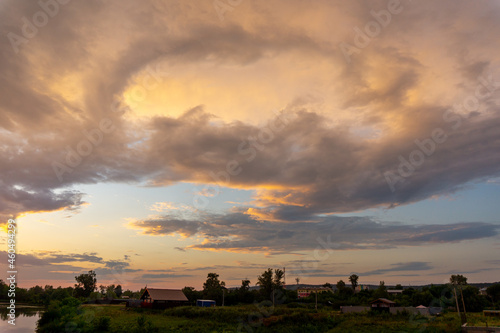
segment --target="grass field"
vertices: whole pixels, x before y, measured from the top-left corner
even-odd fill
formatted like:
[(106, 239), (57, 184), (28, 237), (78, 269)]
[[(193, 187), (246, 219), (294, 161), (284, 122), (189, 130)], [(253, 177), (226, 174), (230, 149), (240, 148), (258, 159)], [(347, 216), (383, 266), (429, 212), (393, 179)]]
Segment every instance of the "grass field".
[[(337, 311), (322, 310), (318, 312), (310, 309), (290, 309), (285, 306), (269, 307), (262, 307), (251, 305), (210, 308), (183, 307), (160, 311), (131, 309), (116, 305), (110, 306), (84, 305), (82, 316), (88, 321), (99, 321), (106, 317), (109, 325), (102, 331), (113, 332), (262, 332), (399, 332), (460, 332), (460, 323), (456, 313), (449, 313), (439, 317), (428, 317), (405, 315), (373, 314), (341, 314)], [(485, 326), (485, 317), (481, 314), (468, 314), (469, 326)], [(500, 326), (500, 318), (488, 317), (488, 326)], [(138, 320), (143, 322), (138, 326)]]

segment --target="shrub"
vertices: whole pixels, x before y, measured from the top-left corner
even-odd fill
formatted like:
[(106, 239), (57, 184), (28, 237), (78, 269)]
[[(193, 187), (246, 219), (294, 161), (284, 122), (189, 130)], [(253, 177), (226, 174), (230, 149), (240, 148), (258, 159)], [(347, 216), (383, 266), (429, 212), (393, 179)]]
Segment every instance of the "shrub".
[(99, 317), (96, 321), (94, 325), (94, 331), (97, 332), (106, 332), (110, 331), (110, 326), (111, 318), (107, 316), (102, 316), (104, 317)]
[(155, 333), (159, 332), (159, 328), (154, 326), (151, 321), (152, 320), (147, 319), (144, 315), (142, 315), (137, 318), (136, 328), (131, 332), (138, 333)]

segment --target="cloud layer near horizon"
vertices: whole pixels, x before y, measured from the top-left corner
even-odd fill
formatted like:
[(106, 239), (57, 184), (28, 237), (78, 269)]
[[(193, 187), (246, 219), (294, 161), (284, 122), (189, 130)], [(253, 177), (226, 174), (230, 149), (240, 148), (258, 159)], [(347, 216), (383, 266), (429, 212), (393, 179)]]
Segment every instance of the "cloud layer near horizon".
[[(356, 211), (379, 206), (393, 207), (455, 192), (470, 183), (500, 176), (499, 52), (495, 38), (500, 30), (500, 8), (496, 2), (401, 2), (402, 9), (383, 30), (347, 62), (339, 47), (340, 42), (355, 45), (354, 29), (376, 19), (369, 13), (387, 8), (387, 1), (319, 2), (314, 7), (299, 1), (270, 1), (244, 2), (220, 19), (211, 2), (113, 1), (94, 0), (60, 5), (58, 13), (17, 49), (7, 37), (10, 32), (22, 36), (23, 16), (30, 20), (42, 8), (33, 1), (4, 1), (0, 6), (0, 49), (0, 200), (1, 220), (24, 213), (61, 210), (76, 210), (86, 202), (77, 185), (101, 183), (129, 183), (165, 186), (179, 182), (192, 182), (255, 190), (253, 203), (225, 216), (206, 216), (207, 221), (173, 220), (145, 220), (135, 225), (149, 232), (152, 225), (160, 226), (157, 233), (201, 233), (210, 238), (211, 229), (230, 218), (245, 226), (260, 223), (258, 227), (240, 230), (237, 240), (222, 240), (225, 234), (214, 234), (216, 242), (196, 246), (203, 248), (261, 248), (264, 230), (279, 238), (292, 238), (301, 231), (317, 229), (299, 248), (311, 248), (317, 235), (345, 225), (344, 219), (326, 218), (320, 222), (317, 215)], [(391, 246), (478, 238), (496, 234), (496, 225), (466, 223), (447, 226), (399, 226), (400, 237), (370, 239), (371, 234), (363, 232), (363, 238), (339, 243), (347, 249), (366, 243), (376, 249), (383, 241)], [(360, 219), (360, 230), (389, 231), (382, 224)], [(273, 251), (292, 251), (277, 244)], [(276, 222), (287, 222), (287, 229)]]
[(198, 242), (181, 250), (191, 249), (202, 250), (279, 254), (291, 253), (304, 251), (365, 250), (387, 249), (406, 246), (415, 246), (457, 242), (497, 236), (500, 225), (485, 223), (461, 223), (442, 225), (421, 225), (385, 224), (375, 221), (370, 218), (329, 216), (306, 222), (292, 222), (286, 223), (257, 220), (241, 213), (234, 213), (225, 215), (205, 214), (194, 220), (189, 220), (171, 216), (165, 216), (130, 222), (129, 226), (140, 230), (146, 235), (181, 235), (186, 238), (198, 239)]

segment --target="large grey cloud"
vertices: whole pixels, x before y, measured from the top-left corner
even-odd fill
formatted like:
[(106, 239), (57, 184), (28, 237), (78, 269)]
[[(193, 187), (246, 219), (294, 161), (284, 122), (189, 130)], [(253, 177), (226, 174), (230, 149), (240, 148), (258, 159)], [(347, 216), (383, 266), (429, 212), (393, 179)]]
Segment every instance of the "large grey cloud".
[(276, 254), (297, 252), (307, 250), (319, 250), (323, 251), (357, 249), (385, 249), (406, 246), (416, 246), (428, 244), (451, 243), (466, 240), (486, 238), (498, 235), (499, 224), (479, 223), (459, 223), (443, 225), (422, 225), (384, 224), (365, 217), (333, 217), (318, 218), (314, 221), (307, 221), (283, 223), (258, 220), (252, 218), (246, 214), (238, 213), (233, 213), (224, 215), (204, 214), (195, 220), (178, 219), (167, 216), (131, 222), (129, 226), (139, 229), (145, 234), (156, 235), (164, 235), (181, 234), (185, 237), (199, 237), (203, 240), (188, 247), (188, 249), (207, 250), (224, 250), (242, 252), (260, 252)]
[[(403, 3), (404, 11), (393, 18), (391, 24), (348, 64), (336, 46), (341, 42), (353, 42), (353, 28), (373, 20), (369, 10), (387, 7), (386, 1), (341, 3), (350, 15), (341, 14), (339, 3), (321, 2), (317, 9), (297, 2), (257, 2), (239, 7), (222, 24), (210, 3), (96, 1), (69, 2), (16, 53), (7, 37), (0, 40), (0, 128), (0, 214), (2, 219), (28, 211), (75, 210), (85, 202), (77, 188), (79, 184), (106, 182), (144, 182), (160, 186), (179, 181), (213, 182), (210, 172), (225, 171), (228, 161), (239, 161), (243, 172), (220, 185), (259, 188), (252, 214), (264, 220), (262, 227), (277, 233), (275, 237), (290, 238), (309, 221), (322, 228), (333, 220), (317, 221), (316, 214), (346, 212), (382, 205), (396, 206), (459, 190), (468, 183), (500, 175), (499, 92), (481, 99), (481, 107), (472, 112), (460, 111), (461, 123), (442, 120), (446, 110), (476, 91), (479, 77), (498, 72), (498, 50), (494, 39), (500, 29), (498, 4), (480, 0), (479, 5), (453, 2)], [(219, 122), (200, 106), (179, 117), (159, 117), (135, 123), (111, 108), (115, 100), (133, 81), (134, 75), (162, 59), (174, 68), (184, 63), (212, 61), (214, 65), (244, 66), (265, 58), (281, 59), (291, 53), (317, 57), (338, 69), (340, 73), (332, 73), (332, 82), (341, 109), (323, 113), (294, 96), (283, 102), (285, 114), (293, 115), (283, 129), (273, 132), (273, 139), (260, 148), (250, 149), (249, 137), (260, 138), (262, 127), (242, 122)], [(103, 118), (109, 118), (114, 127), (83, 161), (60, 179), (54, 174), (53, 161), (64, 162), (68, 147), (75, 147), (86, 137), (83, 132), (97, 128)], [(385, 176), (388, 171), (396, 173), (402, 156), (407, 159), (417, 147), (414, 141), (429, 138), (438, 126), (448, 136), (412, 175), (390, 187)], [(31, 18), (41, 7), (32, 1), (4, 1), (0, 9), (0, 34), (21, 33), (22, 17)], [(406, 235), (400, 240), (412, 243), (461, 240), (463, 235), (437, 229), (431, 234), (412, 239)], [(300, 12), (317, 15), (319, 10), (339, 18), (337, 27), (317, 26), (295, 15)], [(412, 104), (407, 101), (425, 80), (436, 80), (447, 92), (438, 97), (423, 93)], [(207, 226), (172, 220), (164, 228), (192, 234)], [(353, 134), (352, 129), (361, 125), (378, 127), (382, 135), (369, 139)], [(356, 113), (355, 122), (332, 122), (336, 112)], [(294, 221), (286, 230), (267, 223), (265, 219)], [(452, 75), (444, 71), (434, 74), (441, 64), (451, 63), (456, 70)], [(388, 82), (379, 85), (370, 83), (381, 69)], [(481, 238), (489, 227), (482, 224), (473, 228)], [(252, 224), (254, 220), (241, 214), (236, 219)], [(437, 56), (431, 61), (422, 56), (423, 50)], [(238, 15), (248, 15), (250, 23), (239, 20)], [(397, 129), (392, 128), (388, 118), (397, 120)]]

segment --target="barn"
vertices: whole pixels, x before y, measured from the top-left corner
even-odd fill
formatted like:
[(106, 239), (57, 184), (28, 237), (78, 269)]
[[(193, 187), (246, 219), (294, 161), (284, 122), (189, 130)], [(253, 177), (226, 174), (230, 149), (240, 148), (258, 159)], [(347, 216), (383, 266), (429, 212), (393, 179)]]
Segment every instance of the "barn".
[(178, 306), (188, 305), (188, 299), (181, 290), (173, 289), (166, 289), (150, 288), (146, 287), (140, 298), (141, 302), (141, 307), (145, 308), (162, 309)]
[(390, 310), (390, 308), (395, 307), (396, 303), (385, 298), (379, 298), (371, 302), (371, 309), (373, 310), (380, 311), (384, 311), (389, 312)]

